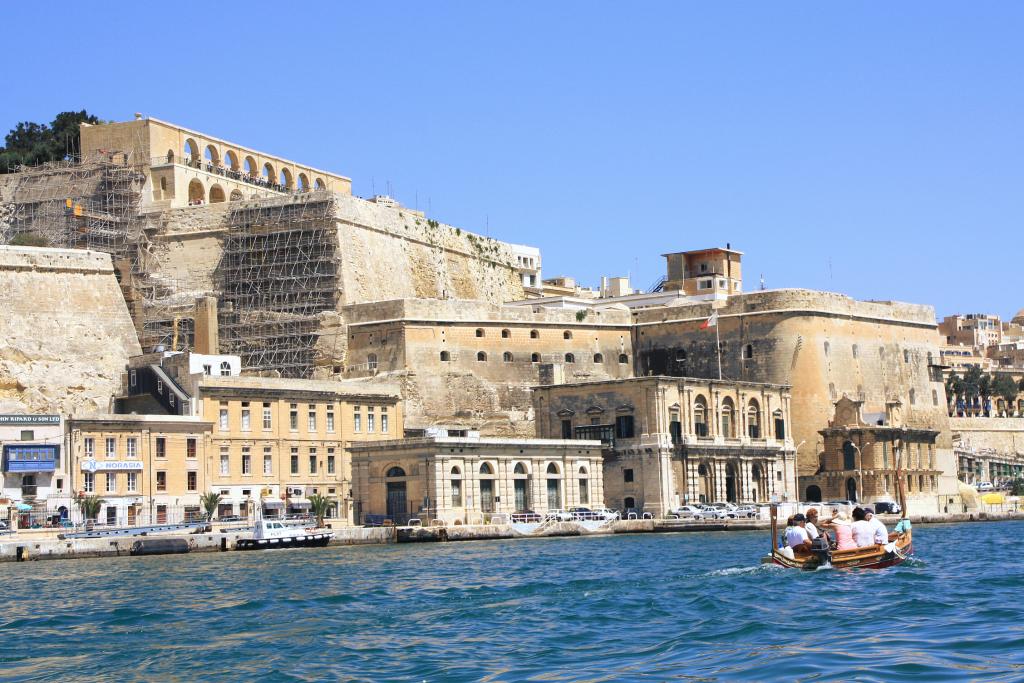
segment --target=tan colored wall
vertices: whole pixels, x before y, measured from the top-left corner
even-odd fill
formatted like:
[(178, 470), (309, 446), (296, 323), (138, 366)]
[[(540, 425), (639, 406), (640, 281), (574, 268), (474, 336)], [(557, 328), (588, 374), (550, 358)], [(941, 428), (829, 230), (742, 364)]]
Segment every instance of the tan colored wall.
[(1024, 418), (965, 418), (951, 417), (949, 423), (955, 440), (959, 436), (958, 446), (978, 450), (990, 449), (1002, 454), (1013, 454), (1024, 453)]

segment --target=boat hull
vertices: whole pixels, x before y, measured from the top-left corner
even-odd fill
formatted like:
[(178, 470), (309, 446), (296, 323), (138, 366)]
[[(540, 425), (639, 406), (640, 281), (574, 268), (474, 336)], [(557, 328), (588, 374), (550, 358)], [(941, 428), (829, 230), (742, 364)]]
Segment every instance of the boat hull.
[[(906, 561), (913, 554), (912, 531), (908, 530), (892, 541), (894, 548), (890, 551), (884, 546), (873, 546), (852, 550), (832, 552), (830, 566), (834, 569), (880, 569), (899, 565)], [(764, 558), (762, 563), (768, 563), (791, 569), (815, 570), (823, 566), (818, 556), (811, 554), (802, 554), (790, 559), (775, 549), (771, 555)]]
[(333, 537), (333, 533), (310, 533), (308, 534), (299, 534), (295, 536), (277, 538), (257, 539), (239, 539), (236, 543), (236, 550), (266, 550), (282, 548), (317, 547), (326, 547)]

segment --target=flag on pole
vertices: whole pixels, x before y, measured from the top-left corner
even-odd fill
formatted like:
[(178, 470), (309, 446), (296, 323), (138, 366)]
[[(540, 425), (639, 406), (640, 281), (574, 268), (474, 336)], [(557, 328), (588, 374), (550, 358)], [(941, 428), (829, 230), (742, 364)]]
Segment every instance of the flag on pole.
[(716, 310), (700, 327), (700, 329), (707, 329), (711, 327), (717, 327), (718, 318), (718, 314)]

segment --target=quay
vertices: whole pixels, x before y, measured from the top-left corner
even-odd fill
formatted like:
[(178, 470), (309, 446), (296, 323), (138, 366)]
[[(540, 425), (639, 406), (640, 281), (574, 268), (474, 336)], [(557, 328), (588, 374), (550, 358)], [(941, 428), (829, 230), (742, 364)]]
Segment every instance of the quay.
[[(333, 530), (332, 546), (373, 545), (564, 537), (598, 535), (659, 533), (766, 531), (771, 523), (760, 520), (695, 521), (672, 519), (613, 520), (607, 523), (563, 522), (544, 524), (502, 524), (435, 526), (341, 527)], [(123, 535), (96, 537), (58, 538), (56, 532), (24, 531), (0, 541), (0, 562), (93, 558), (189, 552), (235, 552), (238, 539), (250, 537), (247, 529), (227, 528), (203, 533), (169, 533), (146, 535)], [(1024, 520), (1024, 511), (910, 515), (911, 522), (918, 525)], [(146, 553), (144, 545), (162, 541), (176, 542), (165, 544), (179, 549)], [(898, 519), (882, 515), (890, 529)]]

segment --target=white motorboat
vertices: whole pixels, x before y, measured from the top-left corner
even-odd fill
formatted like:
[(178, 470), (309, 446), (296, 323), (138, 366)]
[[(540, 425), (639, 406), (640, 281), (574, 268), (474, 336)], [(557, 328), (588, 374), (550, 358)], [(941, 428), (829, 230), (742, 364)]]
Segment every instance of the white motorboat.
[(320, 529), (291, 525), (279, 520), (271, 519), (262, 519), (257, 522), (252, 539), (239, 539), (236, 544), (236, 548), (240, 550), (249, 550), (300, 547), (325, 547), (333, 537), (333, 532)]

